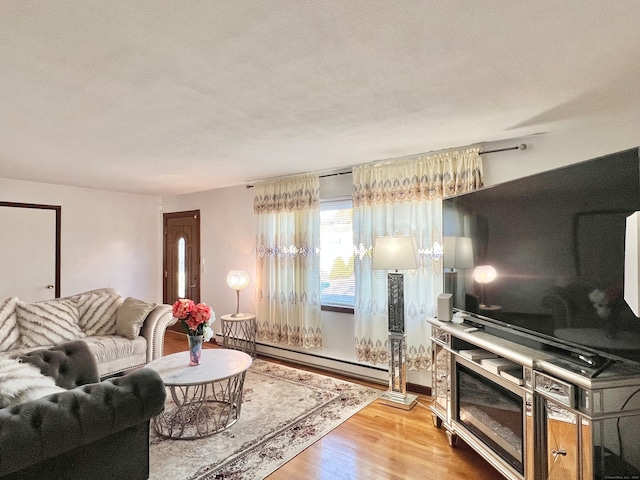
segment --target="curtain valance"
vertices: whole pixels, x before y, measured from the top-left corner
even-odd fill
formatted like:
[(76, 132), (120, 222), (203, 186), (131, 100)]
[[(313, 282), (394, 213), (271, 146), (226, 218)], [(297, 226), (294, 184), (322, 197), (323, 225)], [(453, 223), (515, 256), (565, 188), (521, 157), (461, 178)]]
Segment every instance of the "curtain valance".
[(424, 155), (411, 158), (353, 167), (354, 176), (353, 195), (354, 208), (361, 205), (390, 204), (422, 200), (433, 200), (473, 190), (482, 186), (482, 165), (478, 148), (461, 151), (446, 152), (433, 155)]
[(312, 209), (319, 208), (319, 185), (318, 176), (308, 175), (291, 178), (277, 180), (275, 181), (256, 185), (256, 191), (254, 199), (254, 213), (259, 214), (269, 213), (290, 212), (306, 209)]

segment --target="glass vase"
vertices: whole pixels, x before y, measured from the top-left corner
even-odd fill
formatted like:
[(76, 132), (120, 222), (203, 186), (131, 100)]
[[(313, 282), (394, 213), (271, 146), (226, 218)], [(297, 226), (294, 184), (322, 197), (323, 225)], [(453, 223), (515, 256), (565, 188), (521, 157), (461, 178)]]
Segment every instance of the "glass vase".
[(203, 335), (188, 335), (189, 349), (189, 363), (192, 367), (200, 364), (201, 358)]

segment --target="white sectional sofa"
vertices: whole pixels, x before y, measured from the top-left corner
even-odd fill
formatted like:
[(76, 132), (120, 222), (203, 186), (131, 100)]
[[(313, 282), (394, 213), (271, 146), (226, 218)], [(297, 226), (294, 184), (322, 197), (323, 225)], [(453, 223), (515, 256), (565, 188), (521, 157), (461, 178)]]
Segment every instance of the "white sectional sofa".
[(81, 340), (87, 343), (98, 365), (98, 373), (102, 378), (141, 366), (162, 356), (166, 328), (175, 323), (170, 305), (148, 303), (129, 297), (124, 299), (116, 289), (106, 288), (86, 292), (68, 297), (33, 303), (24, 302), (15, 297), (0, 300), (0, 357), (23, 353), (75, 340)]

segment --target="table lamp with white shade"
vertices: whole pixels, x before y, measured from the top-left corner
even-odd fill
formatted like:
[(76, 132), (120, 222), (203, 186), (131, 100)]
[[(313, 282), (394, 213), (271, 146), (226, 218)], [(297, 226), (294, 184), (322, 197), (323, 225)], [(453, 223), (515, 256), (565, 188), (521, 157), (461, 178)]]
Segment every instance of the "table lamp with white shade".
[(248, 272), (243, 270), (233, 270), (228, 273), (227, 278), (227, 283), (230, 288), (236, 290), (237, 296), (237, 305), (236, 312), (230, 316), (234, 317), (242, 317), (246, 314), (239, 312), (239, 305), (240, 291), (247, 287), (249, 283), (250, 278)]
[(377, 237), (374, 247), (372, 266), (372, 270), (387, 270), (388, 294), (389, 375), (389, 390), (382, 395), (379, 400), (388, 405), (409, 410), (414, 406), (418, 396), (406, 393), (406, 340), (404, 318), (404, 274), (397, 271), (399, 270), (417, 269), (417, 249), (414, 237), (405, 236), (403, 237)]

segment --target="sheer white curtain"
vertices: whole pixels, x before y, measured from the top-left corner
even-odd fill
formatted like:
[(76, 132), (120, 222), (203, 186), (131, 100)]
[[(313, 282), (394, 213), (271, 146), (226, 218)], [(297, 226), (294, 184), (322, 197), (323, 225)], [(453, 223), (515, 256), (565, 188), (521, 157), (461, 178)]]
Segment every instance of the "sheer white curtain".
[(388, 362), (388, 335), (386, 271), (371, 270), (372, 249), (376, 236), (399, 236), (412, 235), (416, 237), (419, 255), (419, 269), (405, 272), (404, 286), (405, 310), (405, 330), (407, 338), (407, 367), (412, 370), (429, 369), (431, 363), (429, 343), (430, 329), (425, 318), (436, 314), (436, 296), (442, 292), (442, 198), (474, 189), (482, 186), (482, 164), (477, 148), (353, 167), (353, 200), (354, 212), (353, 223), (356, 254), (355, 269), (356, 283), (355, 306), (355, 346), (357, 359), (375, 364)]
[(257, 272), (256, 285), (258, 338), (273, 342), (307, 348), (322, 348), (322, 335), (320, 325), (321, 306), (320, 301), (319, 246), (320, 235), (319, 176), (307, 175), (255, 185), (254, 211), (258, 218), (257, 239)]

